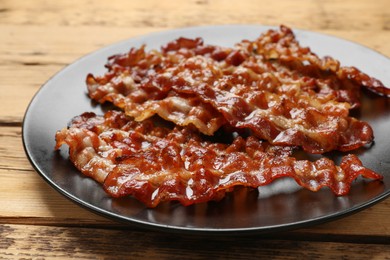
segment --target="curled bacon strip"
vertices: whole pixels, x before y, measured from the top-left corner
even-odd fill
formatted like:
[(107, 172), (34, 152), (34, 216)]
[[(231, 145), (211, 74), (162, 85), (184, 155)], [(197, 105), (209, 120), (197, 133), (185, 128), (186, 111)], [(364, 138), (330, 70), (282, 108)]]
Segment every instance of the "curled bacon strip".
[(377, 94), (390, 97), (390, 89), (384, 86), (382, 82), (362, 72), (354, 67), (341, 67), (339, 61), (329, 56), (320, 58), (307, 47), (300, 46), (292, 30), (285, 26), (281, 26), (280, 31), (270, 30), (264, 35), (258, 38), (254, 43), (256, 52), (270, 60), (276, 60), (282, 64), (295, 70), (304, 75), (321, 79), (331, 79), (332, 89), (339, 91), (338, 96), (338, 100), (348, 102), (354, 107), (360, 106), (359, 98), (360, 92), (360, 87), (362, 86)]
[(236, 186), (259, 187), (270, 183), (277, 178), (286, 177), (293, 177), (298, 184), (315, 192), (326, 185), (337, 195), (347, 194), (351, 186), (351, 182), (360, 175), (376, 180), (383, 179), (380, 175), (364, 167), (355, 155), (348, 155), (343, 158), (340, 166), (336, 166), (330, 159), (323, 158), (313, 162), (297, 159), (291, 156), (293, 148), (271, 145), (252, 136), (245, 139), (239, 136), (230, 144), (207, 141), (195, 131), (188, 127), (184, 128), (178, 127), (171, 129), (163, 127), (156, 127), (151, 121), (135, 122), (121, 112), (109, 111), (103, 117), (90, 113), (85, 113), (73, 119), (69, 127), (57, 132), (56, 137), (56, 150), (66, 143), (69, 147), (70, 159), (81, 172), (102, 184), (107, 193), (114, 197), (132, 195), (149, 207), (155, 207), (161, 202), (174, 200), (186, 205), (214, 200), (219, 200)]
[(250, 129), (254, 135), (276, 145), (299, 146), (309, 153), (322, 153), (333, 150), (350, 151), (372, 142), (374, 136), (369, 124), (349, 116), (349, 110), (360, 105), (359, 96), (361, 85), (377, 93), (390, 96), (390, 91), (379, 81), (351, 67), (341, 67), (338, 61), (330, 57), (321, 59), (307, 48), (301, 47), (290, 29), (282, 25), (279, 31), (270, 30), (253, 41), (244, 40), (232, 48), (226, 48), (204, 44), (200, 38), (194, 39), (180, 38), (162, 47), (161, 51), (154, 50), (147, 52), (144, 45), (140, 49), (132, 48), (128, 53), (111, 56), (106, 67), (110, 70), (103, 76), (97, 77), (90, 74), (87, 78), (88, 91), (91, 98), (101, 103), (111, 102), (137, 121), (142, 121), (156, 114), (181, 126), (193, 125), (203, 134), (212, 135), (223, 126), (246, 129)]

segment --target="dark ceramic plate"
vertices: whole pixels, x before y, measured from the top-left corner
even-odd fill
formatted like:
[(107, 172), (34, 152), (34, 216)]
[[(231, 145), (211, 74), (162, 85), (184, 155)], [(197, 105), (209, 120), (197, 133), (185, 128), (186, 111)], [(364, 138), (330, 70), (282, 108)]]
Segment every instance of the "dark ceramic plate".
[[(235, 191), (220, 202), (212, 202), (186, 207), (176, 203), (165, 203), (154, 209), (145, 208), (142, 204), (132, 198), (120, 199), (111, 199), (96, 182), (81, 175), (72, 165), (68, 159), (68, 150), (64, 146), (59, 153), (53, 150), (55, 143), (54, 136), (56, 131), (66, 126), (71, 118), (86, 111), (93, 111), (100, 114), (105, 109), (91, 102), (86, 94), (85, 77), (90, 72), (100, 75), (105, 72), (104, 65), (107, 59), (111, 55), (128, 51), (130, 47), (145, 44), (150, 48), (158, 48), (163, 44), (180, 36), (191, 37), (203, 37), (206, 43), (230, 46), (242, 39), (254, 39), (270, 27), (260, 26), (212, 26), (181, 29), (163, 32), (131, 39), (106, 47), (84, 57), (65, 68), (48, 81), (39, 91), (32, 100), (25, 115), (23, 127), (23, 140), (27, 155), (37, 172), (58, 191), (75, 202), (97, 213), (119, 220), (148, 227), (173, 231), (218, 233), (237, 232), (268, 232), (301, 227), (320, 223), (341, 217), (365, 208), (387, 197), (390, 193), (390, 139), (388, 135), (390, 127), (390, 112), (389, 99), (365, 93), (361, 111), (355, 111), (354, 115), (369, 122), (375, 131), (375, 142), (372, 146), (356, 151), (366, 166), (384, 175), (384, 182), (359, 179), (354, 183), (349, 196), (336, 197), (327, 188), (315, 193), (302, 189), (291, 179), (280, 179), (268, 186), (250, 191), (244, 189)], [(295, 30), (297, 37), (303, 46), (310, 46), (319, 56), (330, 55), (340, 60), (343, 65), (352, 65), (381, 80), (385, 85), (390, 86), (390, 60), (378, 53), (360, 45), (333, 37), (312, 32)], [(341, 153), (331, 153), (326, 155), (339, 162)]]

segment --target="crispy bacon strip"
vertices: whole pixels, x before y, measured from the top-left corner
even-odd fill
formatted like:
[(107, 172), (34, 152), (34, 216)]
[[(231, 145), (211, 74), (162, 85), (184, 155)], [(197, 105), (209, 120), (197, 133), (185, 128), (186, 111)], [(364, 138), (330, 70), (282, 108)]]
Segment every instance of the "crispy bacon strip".
[(107, 67), (110, 71), (101, 77), (87, 75), (88, 92), (91, 98), (101, 103), (111, 102), (137, 121), (142, 121), (156, 114), (181, 126), (194, 125), (205, 135), (212, 135), (222, 126), (228, 125), (237, 128), (249, 129), (258, 137), (276, 145), (299, 146), (309, 153), (322, 153), (333, 150), (349, 151), (370, 143), (374, 138), (372, 129), (368, 124), (349, 116), (349, 110), (360, 105), (359, 96), (361, 85), (377, 93), (390, 96), (390, 91), (379, 81), (366, 75), (355, 68), (341, 67), (338, 61), (329, 57), (321, 59), (308, 49), (301, 47), (290, 29), (282, 26), (279, 31), (270, 30), (254, 41), (245, 40), (231, 48), (207, 45), (199, 38), (193, 40), (181, 38), (169, 43), (159, 51), (154, 50), (147, 52), (144, 45), (140, 49), (133, 48), (127, 53), (110, 57)]
[(292, 30), (285, 26), (281, 26), (280, 31), (270, 30), (256, 40), (251, 48), (258, 54), (269, 60), (276, 60), (281, 64), (299, 72), (302, 75), (322, 79), (328, 79), (332, 89), (338, 91), (337, 95), (339, 101), (344, 101), (350, 103), (352, 107), (356, 107), (360, 105), (359, 97), (360, 95), (360, 87), (362, 86), (379, 95), (390, 96), (390, 89), (384, 86), (382, 82), (376, 79), (371, 77), (354, 67), (341, 67), (339, 61), (329, 56), (325, 56), (324, 58), (320, 58), (307, 47), (300, 46)]
[(107, 193), (114, 197), (131, 195), (150, 207), (155, 207), (161, 202), (174, 200), (186, 205), (214, 200), (219, 200), (236, 186), (259, 187), (270, 183), (277, 178), (286, 177), (293, 177), (299, 185), (315, 192), (326, 185), (337, 195), (345, 195), (350, 190), (351, 184), (359, 175), (376, 180), (381, 180), (382, 176), (364, 167), (355, 155), (348, 155), (343, 158), (340, 166), (336, 166), (330, 159), (323, 158), (314, 162), (298, 160), (291, 156), (292, 148), (271, 145), (254, 137), (243, 138), (238, 137), (230, 144), (207, 141), (195, 131), (188, 128), (176, 127), (172, 129), (154, 126), (152, 121), (136, 122), (118, 111), (109, 111), (102, 117), (89, 112), (74, 118), (69, 127), (57, 132), (56, 137), (56, 149), (60, 149), (61, 145), (65, 144), (69, 146), (70, 159), (81, 172), (102, 184)]
[[(216, 58), (221, 51), (215, 47), (218, 51), (214, 54), (210, 54), (211, 50), (203, 47), (203, 42), (199, 39), (192, 40), (183, 38), (170, 43), (165, 48), (165, 52), (169, 49), (178, 49), (174, 54), (164, 55), (156, 51), (146, 52), (144, 46), (138, 49), (133, 48), (126, 54), (113, 56), (109, 58), (109, 62), (106, 66), (111, 71), (102, 77), (95, 77), (91, 74), (88, 75), (86, 80), (88, 88), (89, 97), (101, 103), (110, 102), (125, 111), (127, 115), (134, 117), (136, 121), (141, 121), (151, 117), (156, 114), (165, 119), (181, 126), (194, 125), (203, 133), (209, 135), (213, 135), (226, 121), (222, 116), (212, 105), (202, 102), (199, 98), (194, 95), (180, 94), (172, 91), (172, 84), (176, 84), (165, 71), (173, 68), (183, 61), (192, 56), (199, 54), (209, 54)], [(195, 50), (184, 48), (196, 48)]]

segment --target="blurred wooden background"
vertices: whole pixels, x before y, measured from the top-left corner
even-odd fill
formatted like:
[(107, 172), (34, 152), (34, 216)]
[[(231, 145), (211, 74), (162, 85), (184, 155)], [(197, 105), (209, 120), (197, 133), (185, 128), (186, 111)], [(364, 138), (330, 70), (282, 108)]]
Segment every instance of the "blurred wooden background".
[(204, 259), (208, 257), (219, 258), (252, 258), (273, 256), (277, 258), (314, 258), (322, 256), (326, 258), (389, 258), (390, 228), (390, 199), (386, 200), (366, 210), (338, 221), (285, 233), (256, 237), (245, 237), (238, 240), (234, 237), (214, 238), (183, 236), (153, 232), (127, 226), (96, 215), (70, 202), (47, 185), (29, 164), (22, 147), (21, 128), (24, 113), (32, 97), (51, 76), (80, 57), (109, 44), (135, 36), (169, 29), (203, 25), (236, 24), (287, 25), (291, 27), (329, 34), (357, 42), (390, 56), (390, 1), (346, 0), (250, 1), (197, 0), (181, 1), (140, 0), (132, 1), (118, 0), (104, 1), (70, 0), (0, 0), (0, 222), (0, 258), (44, 258), (48, 257), (103, 258), (129, 257), (138, 258), (183, 258)]

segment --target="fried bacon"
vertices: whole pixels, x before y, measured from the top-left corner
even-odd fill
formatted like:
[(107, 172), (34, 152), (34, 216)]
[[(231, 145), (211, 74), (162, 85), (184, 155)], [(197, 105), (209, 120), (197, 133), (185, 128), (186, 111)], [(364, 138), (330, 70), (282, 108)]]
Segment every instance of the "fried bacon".
[(355, 155), (348, 155), (343, 158), (340, 166), (336, 166), (333, 161), (323, 158), (316, 161), (298, 160), (292, 157), (292, 147), (270, 145), (267, 141), (262, 141), (252, 136), (245, 138), (238, 136), (229, 144), (210, 141), (201, 136), (195, 128), (175, 126), (173, 129), (161, 126), (155, 126), (152, 120), (136, 122), (122, 112), (110, 111), (103, 116), (97, 116), (92, 113), (85, 113), (74, 118), (69, 126), (56, 133), (56, 150), (66, 143), (69, 147), (70, 159), (81, 172), (102, 184), (107, 193), (114, 197), (131, 195), (150, 207), (156, 207), (160, 202), (176, 200), (185, 205), (221, 199), (236, 186), (259, 187), (270, 183), (277, 178), (286, 177), (293, 177), (299, 185), (315, 192), (326, 185), (337, 195), (347, 194), (353, 181), (360, 175), (375, 180), (380, 180), (382, 176), (364, 167)]
[(307, 47), (301, 47), (290, 29), (282, 25), (280, 30), (269, 30), (253, 41), (245, 40), (230, 48), (204, 44), (201, 38), (192, 39), (180, 38), (163, 46), (160, 51), (154, 50), (146, 51), (145, 46), (131, 49), (128, 53), (111, 56), (107, 64), (108, 72), (102, 76), (87, 75), (87, 83), (89, 96), (100, 103), (111, 102), (137, 121), (142, 121), (156, 114), (163, 118), (181, 126), (193, 125), (203, 134), (212, 135), (223, 126), (250, 130), (254, 135), (275, 145), (298, 146), (310, 153), (322, 153), (334, 150), (350, 151), (372, 142), (374, 136), (369, 124), (349, 116), (349, 110), (360, 106), (360, 90), (361, 86), (380, 94), (390, 96), (390, 91), (379, 81), (352, 67), (342, 67), (338, 61), (330, 57), (320, 58)]

